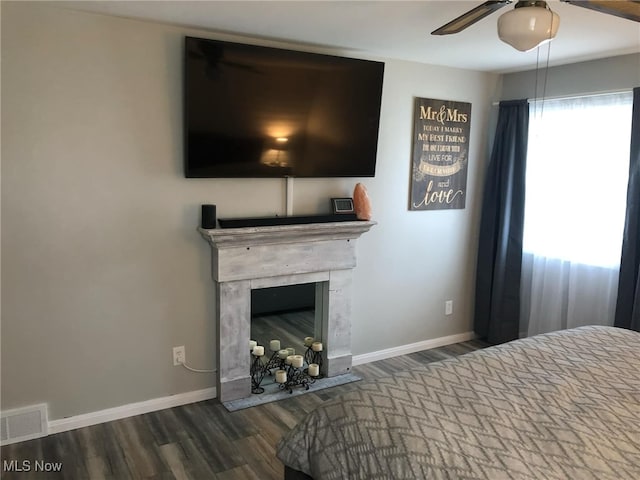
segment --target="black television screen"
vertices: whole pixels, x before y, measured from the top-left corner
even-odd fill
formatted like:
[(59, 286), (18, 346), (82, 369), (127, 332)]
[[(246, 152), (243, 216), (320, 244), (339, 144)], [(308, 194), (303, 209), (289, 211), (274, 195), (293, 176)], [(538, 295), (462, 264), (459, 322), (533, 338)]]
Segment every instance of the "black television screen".
[(335, 177), (374, 176), (376, 160), (384, 64), (379, 62), (205, 39), (185, 37), (185, 84), (185, 177)]

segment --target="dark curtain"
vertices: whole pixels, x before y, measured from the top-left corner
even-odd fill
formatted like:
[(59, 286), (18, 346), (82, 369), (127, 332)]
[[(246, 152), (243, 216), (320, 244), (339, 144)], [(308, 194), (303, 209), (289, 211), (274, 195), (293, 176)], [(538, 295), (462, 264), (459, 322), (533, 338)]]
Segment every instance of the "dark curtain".
[(500, 102), (495, 139), (485, 183), (482, 207), (477, 265), (474, 332), (494, 345), (519, 338), (520, 290), (525, 192), (525, 173), (528, 137), (529, 109), (527, 100)]
[(614, 326), (640, 331), (640, 283), (639, 279), (640, 265), (640, 87), (633, 89), (633, 107), (630, 152), (630, 163), (626, 217), (624, 232), (615, 321)]

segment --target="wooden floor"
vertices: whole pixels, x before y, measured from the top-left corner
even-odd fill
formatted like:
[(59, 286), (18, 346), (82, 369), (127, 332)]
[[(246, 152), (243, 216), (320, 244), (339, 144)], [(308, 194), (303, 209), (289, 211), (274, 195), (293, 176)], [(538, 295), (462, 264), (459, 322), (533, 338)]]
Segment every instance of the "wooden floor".
[(271, 339), (278, 339), (281, 343), (281, 348), (294, 347), (298, 353), (303, 353), (304, 347), (304, 338), (309, 336), (314, 337), (314, 329), (315, 311), (311, 309), (292, 312), (284, 312), (276, 314), (262, 315), (258, 315), (251, 318), (251, 338), (257, 341), (259, 345), (265, 346), (265, 351), (269, 352), (269, 344)]
[[(283, 479), (283, 466), (275, 456), (275, 447), (279, 439), (308, 412), (318, 405), (341, 394), (356, 389), (364, 382), (391, 374), (395, 371), (463, 354), (487, 346), (479, 341), (471, 341), (353, 367), (353, 372), (363, 377), (363, 381), (305, 394), (284, 400), (230, 413), (216, 400), (205, 401), (58, 434), (39, 439), (6, 446), (0, 449), (0, 476), (3, 480), (36, 478), (101, 479), (216, 479), (220, 480)], [(61, 473), (34, 473), (36, 462), (62, 462)], [(12, 461), (32, 467), (30, 472), (7, 472), (7, 465)]]

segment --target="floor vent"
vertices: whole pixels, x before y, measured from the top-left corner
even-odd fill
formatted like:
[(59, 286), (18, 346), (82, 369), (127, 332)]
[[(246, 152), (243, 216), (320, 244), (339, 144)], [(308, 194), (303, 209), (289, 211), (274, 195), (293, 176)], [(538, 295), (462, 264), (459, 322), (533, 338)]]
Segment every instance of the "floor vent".
[(0, 416), (0, 444), (5, 445), (46, 436), (48, 433), (48, 421), (47, 408), (46, 404), (41, 404), (2, 412)]

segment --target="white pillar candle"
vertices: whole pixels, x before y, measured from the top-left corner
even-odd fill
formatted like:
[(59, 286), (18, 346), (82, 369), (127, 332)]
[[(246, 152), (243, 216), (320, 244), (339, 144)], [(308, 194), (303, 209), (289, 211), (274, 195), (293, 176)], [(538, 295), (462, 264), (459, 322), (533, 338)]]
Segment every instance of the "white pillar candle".
[(277, 370), (276, 373), (276, 377), (275, 375), (276, 382), (281, 384), (286, 383), (287, 379), (286, 371), (284, 370)]
[(281, 349), (283, 350), (279, 350), (278, 355), (279, 358), (284, 360), (285, 359), (286, 359), (289, 354), (287, 350), (285, 349)]
[(253, 348), (253, 352), (252, 350), (254, 356), (263, 356), (264, 354), (264, 347), (258, 345)]
[(295, 355), (295, 349), (291, 347), (288, 347), (287, 350), (290, 356), (291, 355)]
[(287, 365), (291, 365), (293, 357), (295, 357), (292, 355), (290, 355), (286, 357), (285, 362)]
[(256, 345), (257, 347), (257, 342), (254, 340), (250, 340), (249, 343), (250, 351), (253, 351), (253, 349)]
[(314, 337), (305, 337), (304, 341), (304, 345), (308, 347), (310, 347), (314, 341)]
[(317, 377), (319, 374), (319, 365), (314, 363), (315, 364), (310, 364), (308, 367), (308, 375), (312, 377)]
[(293, 355), (292, 358), (291, 365), (296, 368), (300, 368), (303, 366), (304, 358), (302, 355)]
[(270, 349), (272, 352), (275, 351), (279, 351), (280, 349), (280, 341), (276, 339), (270, 341)]
[(316, 352), (319, 352), (323, 350), (323, 344), (320, 342), (313, 342), (312, 346), (312, 350)]

